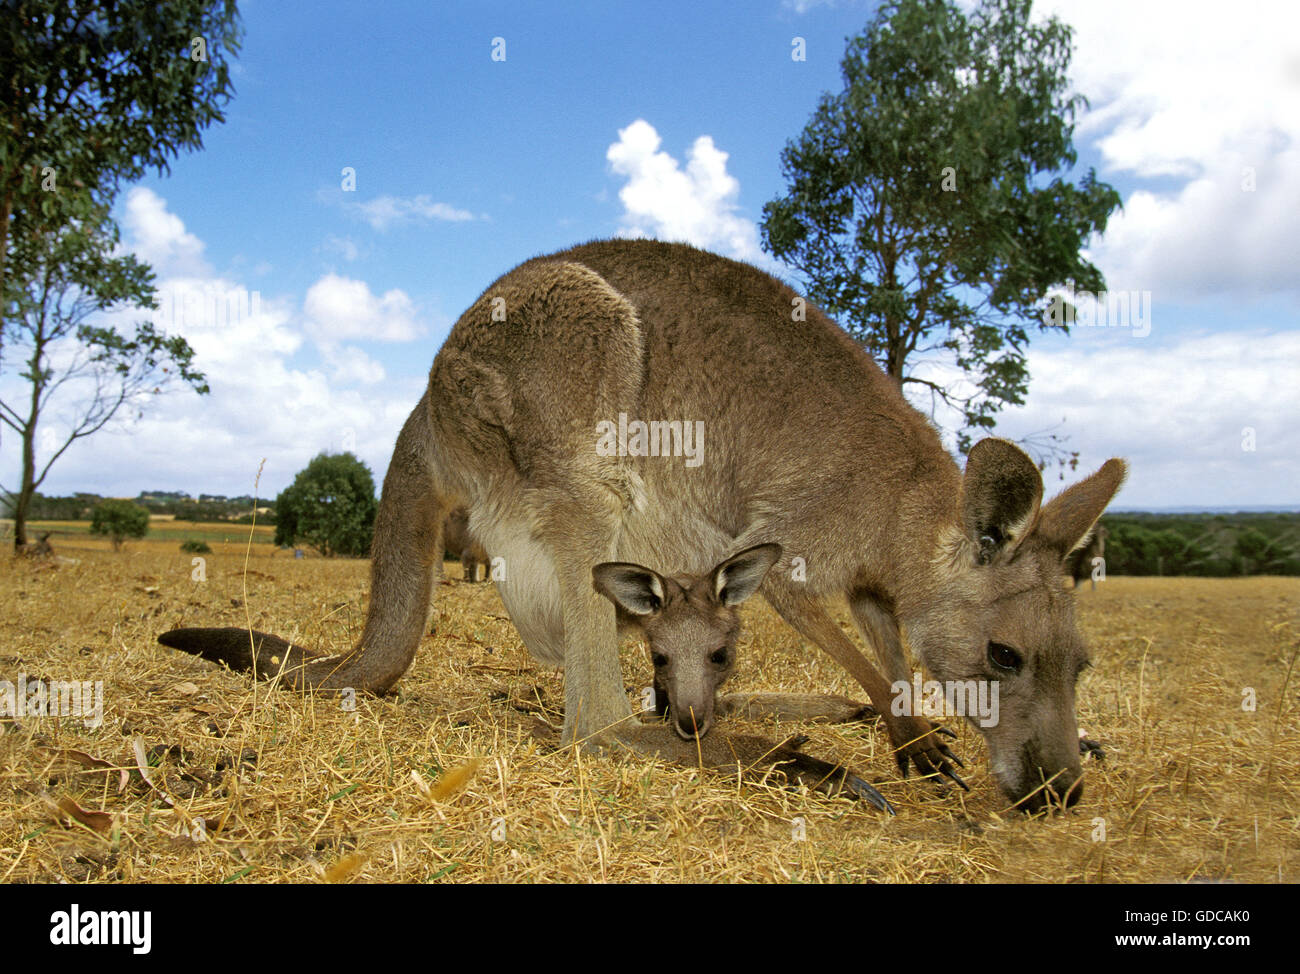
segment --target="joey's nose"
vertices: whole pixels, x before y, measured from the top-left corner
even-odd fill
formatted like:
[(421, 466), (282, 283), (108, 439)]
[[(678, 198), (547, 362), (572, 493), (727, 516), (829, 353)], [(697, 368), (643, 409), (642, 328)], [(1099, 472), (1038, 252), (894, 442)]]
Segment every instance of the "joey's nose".
[(688, 708), (685, 712), (677, 715), (674, 724), (677, 733), (685, 739), (692, 740), (697, 734), (702, 738), (709, 728), (711, 722), (708, 718), (695, 716)]

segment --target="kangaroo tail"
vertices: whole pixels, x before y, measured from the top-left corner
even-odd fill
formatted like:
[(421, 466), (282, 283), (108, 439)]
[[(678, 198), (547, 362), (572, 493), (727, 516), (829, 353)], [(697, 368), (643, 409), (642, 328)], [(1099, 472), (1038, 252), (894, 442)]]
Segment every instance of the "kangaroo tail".
[(379, 693), (387, 691), (409, 667), (425, 630), (435, 577), (441, 563), (443, 521), (452, 504), (435, 479), (430, 406), (427, 392), (403, 426), (384, 482), (372, 544), (370, 598), (366, 622), (360, 642), (351, 653), (332, 656), (312, 652), (273, 635), (237, 628), (186, 628), (173, 630), (158, 637), (161, 644), (267, 678), (283, 675), (285, 686), (296, 689), (356, 689)]
[(277, 636), (257, 631), (237, 628), (178, 628), (158, 636), (158, 642), (162, 645), (196, 655), (215, 663), (223, 664), (236, 671), (252, 671), (258, 678), (267, 679), (282, 675), (287, 686), (297, 689), (348, 685), (334, 683), (331, 678), (346, 669), (347, 657), (322, 656), (288, 642)]

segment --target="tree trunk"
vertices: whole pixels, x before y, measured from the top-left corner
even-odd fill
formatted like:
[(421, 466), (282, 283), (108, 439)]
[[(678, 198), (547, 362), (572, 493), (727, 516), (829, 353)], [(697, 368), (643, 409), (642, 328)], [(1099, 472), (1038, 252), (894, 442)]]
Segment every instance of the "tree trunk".
[[(0, 294), (3, 294), (7, 271), (7, 247), (12, 207), (12, 191), (8, 191), (0, 203)], [(5, 303), (0, 300), (0, 351), (3, 350), (4, 321)]]
[(890, 318), (886, 318), (886, 344), (884, 370), (900, 390), (902, 389), (905, 370), (906, 350), (904, 341), (900, 334), (897, 322)]
[(29, 424), (24, 432), (22, 446), (22, 465), (21, 484), (14, 508), (14, 538), (15, 552), (20, 551), (27, 543), (26, 523), (31, 501), (35, 491), (33, 480), (34, 476), (34, 428)]

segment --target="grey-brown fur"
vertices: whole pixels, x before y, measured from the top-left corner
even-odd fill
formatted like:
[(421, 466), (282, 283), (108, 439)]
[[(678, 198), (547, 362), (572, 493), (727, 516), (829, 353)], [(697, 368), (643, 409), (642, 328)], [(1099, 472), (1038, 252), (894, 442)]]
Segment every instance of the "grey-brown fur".
[[(697, 743), (682, 741), (671, 728), (633, 722), (619, 667), (615, 611), (591, 584), (593, 566), (607, 560), (666, 566), (696, 576), (731, 553), (762, 541), (781, 544), (783, 555), (764, 580), (762, 593), (785, 620), (854, 675), (885, 719), (900, 764), (951, 771), (942, 743), (923, 717), (892, 714), (890, 682), (908, 674), (903, 639), (937, 680), (1000, 679), (1002, 719), (984, 733), (994, 774), (1007, 796), (1032, 809), (1044, 805), (1049, 791), (1071, 802), (1081, 791), (1073, 685), (1087, 655), (1073, 618), (1073, 596), (1058, 584), (1064, 558), (1084, 537), (1123, 481), (1125, 464), (1115, 459), (1041, 508), (1042, 477), (1023, 451), (996, 438), (975, 445), (963, 475), (931, 427), (860, 347), (814, 306), (793, 321), (794, 291), (755, 268), (682, 245), (640, 240), (594, 242), (526, 262), (492, 284), (458, 321), (433, 364), (428, 388), (398, 437), (376, 521), (370, 606), (358, 650), (323, 660), (279, 640), (256, 648), (220, 630), (183, 630), (163, 637), (168, 645), (267, 671), (272, 652), (282, 661), (289, 685), (386, 691), (406, 670), (421, 639), (447, 512), (465, 504), (484, 547), (505, 564), (499, 591), (525, 644), (537, 659), (565, 668), (565, 741), (594, 741), (734, 768), (735, 741), (714, 732)], [(641, 420), (703, 420), (706, 436), (701, 464), (689, 468), (680, 457), (598, 456), (596, 423), (617, 420), (620, 411)], [(843, 633), (831, 609), (846, 598), (864, 638), (874, 646), (885, 675)], [(1024, 659), (1019, 673), (992, 669), (989, 643), (1013, 645)]]
[(757, 592), (771, 566), (782, 556), (779, 544), (761, 544), (738, 552), (704, 574), (667, 577), (647, 567), (629, 563), (601, 563), (593, 569), (593, 585), (615, 605), (619, 634), (634, 633), (646, 640), (654, 671), (655, 712), (668, 718), (679, 735), (686, 740), (708, 733), (716, 716), (738, 713), (751, 717), (775, 714), (786, 719), (821, 719), (839, 722), (877, 718), (875, 708), (840, 696), (821, 694), (730, 694), (720, 698), (717, 693), (734, 671), (737, 661), (736, 643), (740, 628), (738, 606)]
[(1093, 579), (1094, 559), (1099, 557), (1104, 560), (1106, 539), (1109, 532), (1104, 525), (1098, 524), (1086, 544), (1072, 552), (1066, 559), (1065, 573), (1073, 579), (1075, 589), (1085, 581), (1092, 580), (1092, 589), (1096, 589), (1096, 583)]
[(627, 563), (601, 563), (593, 569), (593, 585), (615, 605), (619, 631), (636, 630), (646, 638), (651, 654), (657, 712), (668, 714), (674, 728), (685, 739), (706, 734), (713, 724), (717, 690), (732, 674), (736, 660), (736, 640), (740, 626), (737, 606), (757, 591), (765, 575), (782, 553), (779, 545), (765, 543), (735, 554), (708, 572), (693, 576), (664, 577), (644, 566)]

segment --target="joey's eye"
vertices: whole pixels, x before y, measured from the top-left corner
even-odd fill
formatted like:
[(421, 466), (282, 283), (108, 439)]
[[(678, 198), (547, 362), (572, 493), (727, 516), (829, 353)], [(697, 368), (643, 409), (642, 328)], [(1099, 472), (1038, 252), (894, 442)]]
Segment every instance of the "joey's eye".
[(1016, 650), (1004, 644), (989, 642), (988, 647), (988, 657), (991, 663), (997, 668), (1010, 671), (1018, 671), (1022, 665), (1022, 658)]
[(714, 664), (719, 666), (724, 665), (728, 662), (728, 656), (727, 649), (724, 647), (716, 650), (710, 655), (710, 661)]
[(655, 668), (661, 668), (667, 665), (668, 661), (667, 657), (663, 654), (659, 653), (652, 653), (652, 663)]

